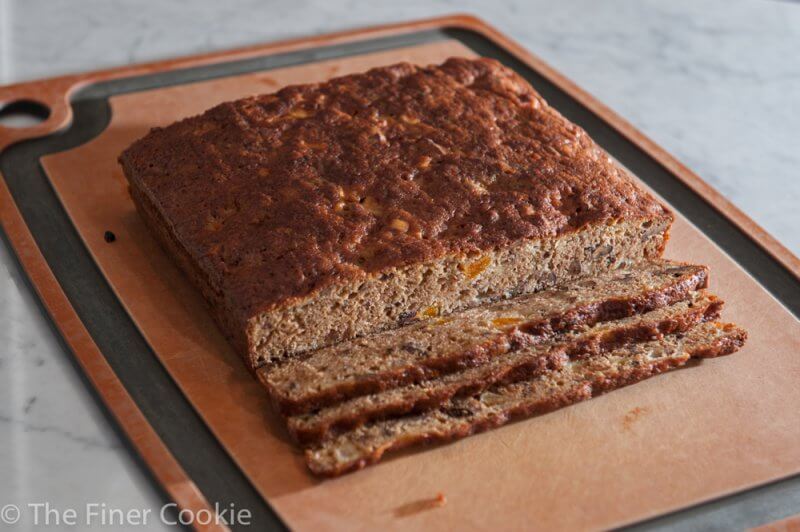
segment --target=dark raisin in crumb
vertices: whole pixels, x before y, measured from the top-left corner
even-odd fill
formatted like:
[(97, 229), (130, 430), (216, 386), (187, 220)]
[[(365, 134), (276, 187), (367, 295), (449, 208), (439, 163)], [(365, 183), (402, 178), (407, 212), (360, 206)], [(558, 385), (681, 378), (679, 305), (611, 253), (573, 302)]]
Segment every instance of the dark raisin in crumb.
[(463, 418), (472, 415), (472, 413), (469, 409), (465, 408), (453, 407), (444, 407), (440, 408), (441, 412), (449, 417), (454, 418)]
[(407, 342), (402, 344), (401, 344), (400, 348), (404, 351), (409, 353), (416, 354), (422, 354), (423, 352), (424, 351), (417, 346), (411, 343)]
[(412, 322), (416, 316), (416, 312), (407, 311), (401, 313), (398, 318), (398, 322), (400, 325), (404, 325), (408, 324)]
[(104, 236), (104, 238), (105, 242), (110, 243), (114, 242), (116, 240), (116, 236), (113, 232), (109, 231), (105, 231)]

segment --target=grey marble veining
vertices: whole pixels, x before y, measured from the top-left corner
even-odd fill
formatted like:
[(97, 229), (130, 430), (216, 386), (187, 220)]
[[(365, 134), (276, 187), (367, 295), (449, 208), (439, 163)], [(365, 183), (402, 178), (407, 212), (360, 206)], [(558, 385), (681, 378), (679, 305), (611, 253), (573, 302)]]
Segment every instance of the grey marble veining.
[[(574, 0), (554, 2), (524, 0), (379, 2), (360, 0), (234, 1), (0, 0), (0, 83), (4, 83), (383, 23), (457, 12), (475, 13), (505, 32), (608, 105), (703, 177), (796, 253), (800, 253), (800, 215), (797, 207), (800, 197), (800, 3), (770, 0), (704, 1), (612, 1)], [(39, 497), (69, 503), (102, 496), (124, 505), (157, 505), (159, 499), (113, 433), (49, 329), (25, 286), (0, 266), (0, 479), (0, 503)], [(0, 265), (10, 265), (7, 249), (0, 250)]]

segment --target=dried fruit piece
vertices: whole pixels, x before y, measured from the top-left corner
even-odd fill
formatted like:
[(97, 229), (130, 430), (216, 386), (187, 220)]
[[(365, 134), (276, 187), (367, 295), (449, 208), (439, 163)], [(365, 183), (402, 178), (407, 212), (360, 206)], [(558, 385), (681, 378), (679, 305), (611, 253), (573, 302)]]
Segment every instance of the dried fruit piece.
[(433, 318), (439, 316), (440, 310), (439, 306), (430, 306), (419, 312), (417, 316), (420, 318)]
[(485, 271), (487, 267), (491, 264), (491, 258), (488, 256), (483, 256), (477, 260), (465, 266), (464, 271), (468, 278), (473, 279)]

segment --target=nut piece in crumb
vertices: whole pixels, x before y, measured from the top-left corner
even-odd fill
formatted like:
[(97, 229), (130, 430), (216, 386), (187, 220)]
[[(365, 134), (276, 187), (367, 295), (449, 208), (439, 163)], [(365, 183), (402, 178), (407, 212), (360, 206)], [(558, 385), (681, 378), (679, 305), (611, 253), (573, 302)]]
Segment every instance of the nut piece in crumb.
[(363, 208), (373, 215), (380, 215), (383, 211), (383, 209), (376, 199), (370, 196), (366, 196), (361, 202)]
[(409, 227), (409, 223), (404, 220), (399, 218), (395, 218), (390, 222), (390, 226), (394, 229), (402, 233), (408, 232)]

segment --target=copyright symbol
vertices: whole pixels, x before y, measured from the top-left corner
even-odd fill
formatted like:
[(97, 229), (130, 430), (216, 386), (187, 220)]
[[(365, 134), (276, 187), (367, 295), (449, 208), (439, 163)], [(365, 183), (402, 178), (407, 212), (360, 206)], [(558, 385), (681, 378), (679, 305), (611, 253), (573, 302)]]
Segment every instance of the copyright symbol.
[(0, 511), (0, 520), (5, 524), (11, 525), (17, 523), (20, 518), (20, 511), (19, 507), (13, 504), (6, 504)]

